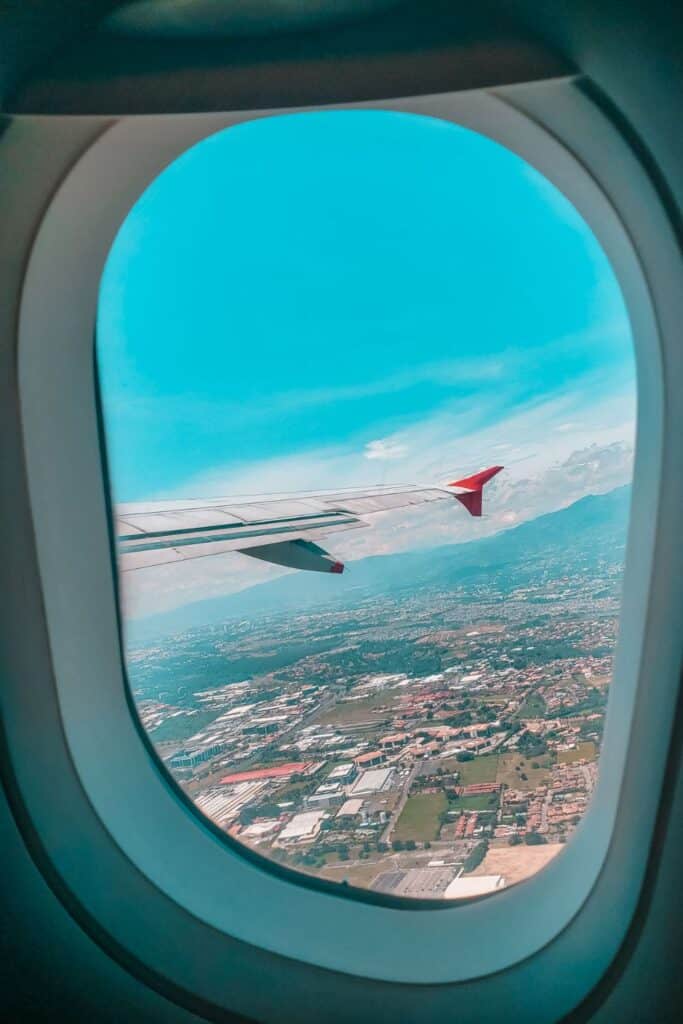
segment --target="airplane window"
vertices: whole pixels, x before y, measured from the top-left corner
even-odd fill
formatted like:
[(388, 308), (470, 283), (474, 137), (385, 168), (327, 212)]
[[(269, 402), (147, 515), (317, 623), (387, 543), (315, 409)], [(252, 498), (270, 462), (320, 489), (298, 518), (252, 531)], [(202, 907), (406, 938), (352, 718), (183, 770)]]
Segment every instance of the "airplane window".
[(133, 207), (114, 241), (102, 280), (97, 323), (97, 361), (106, 437), (127, 677), (141, 723), (168, 773), (204, 816), (231, 840), (299, 874), (391, 896), (450, 900), (499, 891), (536, 873), (570, 842), (595, 789), (617, 633), (633, 459), (636, 386), (630, 326), (615, 274), (589, 226), (559, 190), (518, 156), (478, 133), (435, 118), (375, 109), (267, 116), (223, 130), (193, 147), (161, 174)]

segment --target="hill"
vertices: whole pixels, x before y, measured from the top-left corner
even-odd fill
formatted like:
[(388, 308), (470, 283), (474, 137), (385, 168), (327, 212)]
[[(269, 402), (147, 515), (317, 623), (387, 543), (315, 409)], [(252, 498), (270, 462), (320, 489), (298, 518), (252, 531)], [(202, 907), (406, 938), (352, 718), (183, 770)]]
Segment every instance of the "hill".
[(388, 592), (396, 594), (449, 587), (466, 580), (475, 583), (478, 575), (490, 575), (491, 571), (504, 572), (512, 588), (543, 571), (551, 570), (553, 575), (571, 574), (582, 566), (594, 566), (602, 560), (612, 563), (623, 560), (630, 498), (630, 486), (624, 486), (602, 495), (589, 495), (562, 510), (547, 514), (485, 539), (396, 554), (370, 557), (349, 564), (343, 576), (308, 573), (293, 573), (234, 594), (192, 603), (181, 608), (127, 623), (127, 639), (129, 646), (143, 644), (162, 637), (231, 620), (270, 614), (292, 608), (300, 611), (318, 607), (332, 608), (346, 606)]

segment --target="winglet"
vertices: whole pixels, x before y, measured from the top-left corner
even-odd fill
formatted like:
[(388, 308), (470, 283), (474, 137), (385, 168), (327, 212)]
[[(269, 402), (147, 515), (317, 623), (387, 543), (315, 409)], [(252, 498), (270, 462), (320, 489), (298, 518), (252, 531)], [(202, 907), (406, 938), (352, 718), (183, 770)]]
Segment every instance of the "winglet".
[(472, 516), (478, 517), (482, 515), (482, 498), (484, 485), (504, 468), (503, 466), (493, 466), (471, 476), (449, 483), (448, 487), (457, 487), (465, 489), (463, 493), (453, 495), (467, 509)]

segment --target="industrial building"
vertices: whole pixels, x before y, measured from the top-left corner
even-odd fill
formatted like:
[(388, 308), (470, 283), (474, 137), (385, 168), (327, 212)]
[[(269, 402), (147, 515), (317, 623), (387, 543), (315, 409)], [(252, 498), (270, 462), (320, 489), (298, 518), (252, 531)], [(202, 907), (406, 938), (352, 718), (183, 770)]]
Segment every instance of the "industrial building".
[(278, 836), (278, 844), (283, 843), (300, 844), (314, 841), (320, 830), (321, 824), (326, 812), (319, 810), (297, 813), (283, 829)]
[(443, 894), (446, 899), (473, 897), (490, 893), (505, 887), (505, 878), (501, 875), (481, 875), (479, 876), (462, 876), (454, 879), (448, 886)]
[(340, 782), (325, 782), (312, 794), (306, 798), (306, 804), (311, 807), (328, 807), (334, 804), (342, 802), (345, 798), (345, 791)]
[(385, 791), (389, 788), (392, 782), (395, 772), (395, 768), (381, 768), (364, 771), (352, 785), (348, 791), (348, 795), (353, 797), (372, 794)]

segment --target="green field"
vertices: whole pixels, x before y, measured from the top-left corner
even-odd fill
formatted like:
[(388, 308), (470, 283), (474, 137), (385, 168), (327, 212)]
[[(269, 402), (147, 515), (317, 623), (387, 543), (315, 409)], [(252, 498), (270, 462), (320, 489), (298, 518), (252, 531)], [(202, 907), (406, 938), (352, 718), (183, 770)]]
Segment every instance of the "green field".
[(498, 792), (497, 793), (481, 794), (459, 798), (452, 806), (452, 810), (465, 811), (473, 811), (496, 810), (498, 806), (499, 796)]
[(546, 705), (544, 699), (538, 694), (532, 691), (528, 696), (517, 713), (517, 717), (522, 718), (541, 718), (545, 717), (546, 711)]
[(466, 785), (480, 783), (492, 782), (496, 781), (499, 755), (493, 754), (476, 757), (473, 761), (457, 762), (456, 770), (460, 772), (459, 785)]
[(369, 888), (374, 879), (384, 870), (388, 869), (386, 862), (370, 861), (350, 864), (330, 858), (324, 868), (302, 868), (309, 873), (339, 883), (346, 881), (350, 885), (365, 888)]
[[(547, 755), (542, 755), (537, 758), (527, 757), (518, 753), (508, 753), (499, 755), (498, 768), (496, 781), (507, 785), (511, 788), (521, 790), (532, 790), (538, 785), (548, 781), (550, 777), (551, 758)], [(531, 767), (532, 763), (537, 763), (541, 766), (537, 770)], [(521, 778), (522, 773), (528, 776), (526, 780)], [(515, 771), (518, 766), (520, 771)]]
[(195, 714), (181, 715), (169, 718), (149, 733), (150, 739), (155, 743), (177, 741), (181, 742), (191, 737), (212, 723), (220, 714), (220, 710), (199, 710)]
[(433, 840), (438, 837), (440, 826), (439, 815), (447, 809), (447, 800), (444, 793), (419, 794), (409, 797), (392, 834), (392, 839), (422, 841)]
[(273, 802), (283, 802), (297, 799), (315, 788), (318, 783), (312, 779), (304, 779), (294, 782), (287, 782), (271, 794)]
[(388, 693), (379, 692), (357, 701), (349, 701), (336, 704), (325, 711), (315, 719), (316, 723), (323, 725), (349, 725), (372, 721), (380, 723), (384, 717), (388, 719), (392, 713), (388, 708), (384, 714), (378, 714), (377, 709), (383, 706), (390, 705), (393, 700)]
[(571, 763), (583, 759), (590, 761), (595, 759), (596, 755), (596, 750), (595, 743), (591, 741), (586, 741), (578, 744), (576, 748), (572, 750), (558, 752), (557, 757), (558, 763)]

